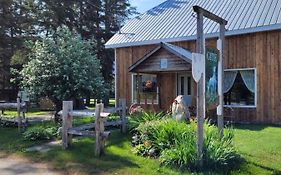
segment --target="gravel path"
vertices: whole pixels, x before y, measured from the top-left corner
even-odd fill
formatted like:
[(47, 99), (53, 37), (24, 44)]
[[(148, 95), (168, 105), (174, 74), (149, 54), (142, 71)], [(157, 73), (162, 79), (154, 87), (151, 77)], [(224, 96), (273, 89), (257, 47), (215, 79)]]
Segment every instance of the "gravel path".
[(36, 163), (27, 161), (22, 158), (14, 157), (0, 157), (0, 174), (3, 175), (64, 175), (62, 174), (64, 173), (53, 170), (45, 164), (41, 163)]

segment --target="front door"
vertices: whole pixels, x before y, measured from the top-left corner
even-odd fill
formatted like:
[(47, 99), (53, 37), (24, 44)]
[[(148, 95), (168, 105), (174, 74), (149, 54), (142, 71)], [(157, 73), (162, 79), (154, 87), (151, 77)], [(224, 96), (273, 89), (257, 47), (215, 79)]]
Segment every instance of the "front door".
[(178, 73), (177, 76), (177, 95), (183, 95), (184, 99), (185, 103), (190, 106), (192, 103), (192, 80), (191, 73), (187, 72), (185, 73)]

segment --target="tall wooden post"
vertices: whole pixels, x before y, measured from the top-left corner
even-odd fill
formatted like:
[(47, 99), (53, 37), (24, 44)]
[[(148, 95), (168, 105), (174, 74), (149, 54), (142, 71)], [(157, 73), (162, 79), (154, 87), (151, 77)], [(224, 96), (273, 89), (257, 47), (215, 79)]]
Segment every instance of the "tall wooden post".
[(17, 99), (17, 110), (18, 124), (18, 131), (21, 132), (22, 123), (21, 110), (21, 102), (19, 96)]
[(225, 33), (225, 24), (220, 24), (220, 34), (219, 39), (218, 46), (217, 46), (220, 52), (220, 57), (218, 65), (218, 83), (219, 89), (218, 87), (219, 93), (218, 91), (219, 97), (219, 106), (217, 112), (218, 116), (218, 120), (217, 121), (219, 138), (221, 139), (223, 136), (224, 121), (223, 108), (224, 103), (223, 89), (224, 71), (224, 51)]
[[(198, 6), (193, 6), (193, 10), (197, 13), (197, 38), (196, 49), (197, 53), (204, 54), (204, 47), (203, 30), (203, 16), (208, 18), (220, 24), (220, 38), (222, 42), (220, 52), (221, 53), (219, 71), (221, 71), (222, 76), (220, 80), (221, 85), (220, 90), (220, 104), (222, 109), (223, 101), (222, 87), (223, 73), (223, 47), (225, 32), (225, 26), (227, 23), (227, 21), (216, 15)], [(205, 87), (203, 78), (201, 76), (201, 78), (198, 83), (197, 88), (197, 110), (198, 126), (197, 137), (198, 135), (197, 145), (198, 157), (200, 161), (200, 164), (202, 167), (203, 163), (202, 159), (203, 155), (203, 123), (205, 116), (205, 91), (204, 87)], [(220, 138), (223, 133), (223, 111), (218, 119)]]
[[(204, 91), (204, 75), (202, 74), (200, 79), (197, 85), (197, 153), (198, 159), (201, 167), (203, 164), (203, 124), (205, 116)], [(204, 50), (203, 25), (203, 14), (199, 12), (197, 14), (197, 34), (196, 51), (197, 53), (204, 54)], [(201, 69), (206, 69), (204, 68), (203, 68)]]
[(63, 101), (63, 106), (62, 117), (63, 121), (62, 128), (62, 144), (64, 149), (68, 148), (72, 138), (72, 137), (73, 136), (68, 134), (68, 129), (72, 127), (72, 121), (73, 115), (72, 117), (73, 106), (73, 102), (71, 101)]
[(102, 143), (101, 130), (104, 130), (104, 128), (101, 128), (100, 121), (101, 123), (101, 115), (100, 117), (101, 110), (101, 106), (102, 108), (101, 104), (97, 104), (96, 106), (95, 113), (95, 131), (96, 135), (95, 150), (95, 156), (99, 157), (101, 155), (102, 151), (102, 146), (101, 148)]
[(126, 133), (127, 129), (127, 125), (126, 127), (127, 123), (126, 112), (126, 99), (121, 99), (122, 114), (121, 115), (122, 127), (121, 125), (122, 129), (121, 127), (122, 133)]

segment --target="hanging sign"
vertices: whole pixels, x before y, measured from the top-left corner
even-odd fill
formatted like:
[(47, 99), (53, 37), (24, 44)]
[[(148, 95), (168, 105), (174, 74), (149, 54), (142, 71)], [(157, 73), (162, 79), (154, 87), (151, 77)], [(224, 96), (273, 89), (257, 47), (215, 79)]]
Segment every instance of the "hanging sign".
[(205, 60), (206, 64), (205, 83), (206, 83), (205, 86), (206, 106), (208, 109), (212, 108), (216, 108), (216, 107), (218, 103), (218, 66), (219, 56), (219, 52), (217, 49), (207, 48), (206, 49), (206, 53)]
[(192, 54), (192, 75), (194, 80), (198, 83), (201, 77), (204, 72), (205, 62), (205, 56), (203, 54), (193, 53)]

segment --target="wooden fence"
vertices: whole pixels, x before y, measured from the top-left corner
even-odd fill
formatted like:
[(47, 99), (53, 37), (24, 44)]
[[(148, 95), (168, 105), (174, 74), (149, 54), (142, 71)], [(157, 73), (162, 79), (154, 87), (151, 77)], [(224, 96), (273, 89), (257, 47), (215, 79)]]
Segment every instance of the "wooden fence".
[[(102, 103), (96, 104), (95, 117), (95, 123), (86, 124), (81, 126), (75, 127), (72, 126), (72, 122), (74, 114), (73, 109), (73, 101), (64, 101), (63, 103), (62, 118), (63, 122), (62, 127), (62, 145), (64, 149), (67, 149), (71, 143), (72, 136), (78, 136), (93, 137), (96, 139), (95, 144), (95, 156), (99, 156), (103, 153), (105, 144), (105, 140), (109, 137), (111, 131), (105, 131), (105, 126), (120, 126), (123, 133), (125, 133), (127, 129), (126, 104), (125, 99), (121, 99), (121, 106), (116, 108), (110, 109), (104, 109), (104, 105)], [(108, 122), (106, 120), (109, 115), (116, 112), (120, 114), (120, 120)], [(90, 130), (93, 129), (95, 130)]]
[(26, 107), (27, 106), (25, 102), (21, 102), (21, 99), (19, 98), (17, 98), (17, 103), (0, 103), (0, 110), (2, 110), (2, 114), (4, 113), (3, 111), (9, 109), (17, 109), (17, 116), (13, 118), (9, 117), (0, 116), (0, 120), (6, 122), (8, 122), (17, 123), (18, 127), (18, 130), (21, 131), (21, 128), (26, 126), (27, 121), (25, 117)]

